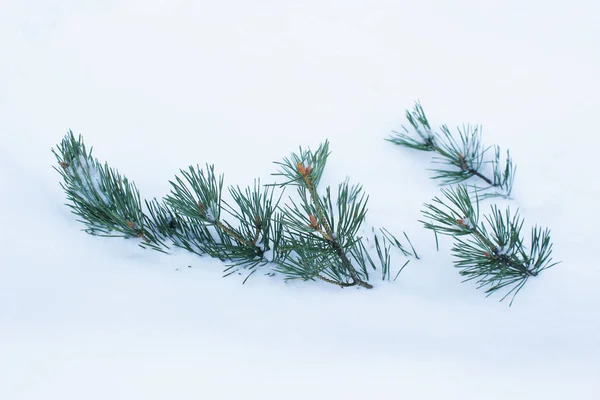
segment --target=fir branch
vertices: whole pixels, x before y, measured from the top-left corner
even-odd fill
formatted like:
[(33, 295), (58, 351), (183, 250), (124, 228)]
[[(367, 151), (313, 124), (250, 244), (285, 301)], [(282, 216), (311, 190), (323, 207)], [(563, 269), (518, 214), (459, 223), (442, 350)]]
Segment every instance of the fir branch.
[(160, 235), (156, 230), (152, 222), (142, 210), (139, 192), (134, 183), (106, 164), (102, 165), (99, 161), (92, 156), (92, 149), (88, 152), (81, 136), (77, 140), (70, 130), (57, 148), (52, 150), (57, 160), (59, 167), (53, 167), (62, 177), (61, 186), (67, 194), (67, 205), (86, 227), (86, 232), (95, 235), (113, 237), (136, 238), (141, 239), (140, 246), (162, 251), (165, 246)]
[(452, 251), (456, 258), (455, 266), (460, 269), (460, 274), (466, 277), (465, 281), (476, 280), (479, 288), (485, 288), (488, 296), (501, 289), (509, 290), (500, 301), (512, 294), (511, 305), (515, 296), (523, 287), (529, 278), (537, 276), (544, 270), (558, 264), (551, 259), (552, 245), (550, 238), (550, 231), (536, 226), (532, 229), (530, 246), (528, 251), (521, 234), (523, 221), (518, 211), (512, 216), (509, 207), (503, 213), (496, 206), (492, 206), (491, 213), (485, 216), (484, 222), (480, 221), (478, 199), (473, 203), (465, 185), (460, 185), (455, 189), (442, 189), (443, 199), (435, 197), (432, 204), (425, 204), (423, 214), (429, 221), (421, 221), (428, 230), (454, 237), (455, 241)]
[[(430, 151), (436, 153), (433, 162), (443, 166), (432, 170), (435, 172), (434, 179), (439, 179), (443, 185), (463, 182), (476, 177), (486, 183), (484, 188), (474, 185), (469, 186), (483, 198), (497, 196), (510, 197), (512, 190), (516, 169), (507, 150), (504, 168), (501, 167), (500, 149), (498, 146), (488, 147), (484, 146), (481, 139), (481, 127), (468, 125), (457, 128), (458, 136), (454, 135), (445, 124), (440, 127), (440, 133), (433, 131), (421, 105), (417, 102), (412, 112), (407, 109), (406, 117), (410, 125), (419, 138), (414, 138), (409, 129), (403, 126), (404, 132), (393, 131), (394, 135), (386, 140), (398, 145), (422, 151)], [(491, 177), (484, 172), (485, 167), (488, 163), (491, 167)], [(493, 148), (493, 157), (489, 160), (487, 155)]]

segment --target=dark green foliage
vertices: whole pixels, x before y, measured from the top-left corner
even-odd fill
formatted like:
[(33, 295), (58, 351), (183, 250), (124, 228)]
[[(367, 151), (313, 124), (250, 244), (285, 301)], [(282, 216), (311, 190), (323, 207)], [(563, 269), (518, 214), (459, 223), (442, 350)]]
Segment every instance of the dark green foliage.
[[(258, 181), (250, 188), (243, 190), (238, 187), (228, 188), (233, 201), (232, 205), (222, 200), (223, 176), (216, 177), (213, 166), (206, 166), (206, 172), (197, 167), (190, 167), (188, 171), (181, 171), (184, 179), (177, 177), (175, 182), (171, 182), (172, 190), (165, 201), (170, 213), (164, 211), (158, 212), (164, 216), (162, 225), (166, 227), (172, 220), (176, 220), (176, 226), (170, 233), (176, 246), (181, 247), (199, 254), (207, 254), (227, 262), (226, 275), (237, 272), (240, 267), (253, 271), (257, 266), (266, 264), (271, 261), (265, 254), (270, 250), (274, 250), (273, 254), (277, 254), (277, 248), (281, 239), (281, 226), (276, 211), (279, 200), (274, 201), (274, 188), (267, 187), (263, 189)], [(160, 210), (160, 206), (155, 204), (154, 209)], [(227, 219), (223, 218), (224, 213)]]
[[(396, 132), (387, 140), (398, 145), (422, 151), (430, 151), (436, 153), (433, 162), (442, 166), (434, 169), (434, 179), (439, 179), (444, 185), (463, 182), (475, 177), (484, 181), (486, 186), (470, 185), (471, 189), (483, 197), (499, 196), (510, 197), (512, 189), (516, 168), (513, 164), (509, 152), (507, 151), (503, 169), (501, 165), (499, 146), (488, 147), (484, 146), (481, 139), (481, 127), (468, 125), (457, 128), (458, 135), (453, 134), (445, 124), (440, 127), (440, 133), (432, 129), (421, 105), (417, 102), (412, 112), (407, 109), (406, 116), (412, 128), (417, 134), (417, 140), (412, 135), (409, 129), (403, 126), (404, 132)], [(491, 159), (486, 156), (493, 151)]]
[[(284, 184), (262, 186), (258, 180), (249, 188), (231, 187), (224, 193), (224, 178), (216, 175), (212, 165), (205, 168), (190, 166), (171, 182), (171, 192), (162, 200), (145, 201), (146, 214), (143, 210), (139, 193), (134, 184), (107, 166), (103, 166), (87, 152), (80, 136), (77, 141), (70, 131), (54, 153), (61, 167), (56, 169), (63, 178), (62, 186), (68, 195), (69, 205), (87, 227), (86, 231), (91, 234), (141, 239), (141, 246), (164, 251), (171, 245), (198, 254), (217, 258), (226, 263), (225, 276), (245, 269), (250, 277), (260, 266), (271, 265), (266, 273), (279, 272), (287, 278), (318, 279), (341, 286), (361, 286), (369, 288), (369, 271), (379, 268), (371, 257), (360, 232), (365, 219), (367, 199), (360, 186), (350, 186), (347, 181), (338, 186), (337, 197), (333, 197), (328, 187), (324, 197), (317, 195), (317, 185), (323, 173), (328, 155), (328, 142), (321, 145), (317, 151), (303, 150), (280, 163), (282, 175), (288, 179)], [(374, 236), (374, 246), (380, 261), (382, 277), (390, 280), (391, 248), (397, 247), (406, 255), (410, 254), (391, 233), (382, 230), (382, 237)], [(276, 186), (297, 186), (300, 200), (283, 207), (279, 205), (283, 191), (276, 195)]]
[[(336, 196), (332, 195), (330, 187), (325, 188), (325, 195), (319, 196), (318, 185), (325, 167), (328, 154), (328, 142), (324, 142), (315, 152), (302, 150), (278, 163), (281, 167), (276, 176), (283, 176), (285, 181), (281, 186), (292, 184), (297, 186), (298, 200), (291, 199), (283, 209), (283, 244), (281, 248), (287, 255), (277, 262), (277, 271), (289, 279), (313, 280), (318, 279), (344, 287), (357, 285), (367, 288), (373, 287), (368, 283), (370, 270), (377, 271), (377, 266), (369, 255), (360, 231), (366, 217), (368, 197), (363, 193), (361, 185), (351, 185), (346, 181), (339, 185)], [(382, 242), (375, 236), (375, 241), (382, 271), (382, 278), (390, 278), (390, 242), (386, 239)]]
[(531, 277), (535, 277), (544, 270), (556, 265), (551, 259), (552, 245), (550, 238), (550, 231), (536, 226), (532, 229), (530, 247), (525, 246), (521, 233), (523, 225), (523, 221), (518, 212), (511, 216), (510, 208), (502, 212), (494, 205), (491, 209), (491, 214), (485, 215), (484, 221), (480, 221), (478, 199), (473, 203), (465, 185), (460, 185), (455, 189), (442, 190), (445, 199), (434, 198), (432, 204), (426, 204), (423, 213), (427, 220), (423, 222), (425, 227), (439, 233), (454, 237), (455, 241), (452, 251), (456, 258), (455, 266), (460, 269), (460, 274), (466, 277), (466, 281), (475, 280), (480, 288), (485, 288), (488, 295), (502, 289), (506, 290), (503, 300), (512, 294), (511, 304), (517, 294)]

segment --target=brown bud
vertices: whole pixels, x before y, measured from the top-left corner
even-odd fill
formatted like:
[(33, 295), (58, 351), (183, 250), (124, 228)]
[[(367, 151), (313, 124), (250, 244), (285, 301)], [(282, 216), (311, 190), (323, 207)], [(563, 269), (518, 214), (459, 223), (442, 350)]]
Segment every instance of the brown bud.
[(483, 253), (486, 258), (491, 258), (491, 254), (489, 252), (485, 251)]
[(135, 226), (132, 222), (128, 221), (127, 222), (127, 226), (128, 224), (129, 228), (134, 229), (135, 227)]
[(62, 168), (67, 169), (65, 168), (69, 167), (69, 164), (64, 162), (59, 162), (59, 164)]
[(457, 219), (456, 221), (459, 225), (463, 226), (467, 226), (466, 225), (463, 219)]
[(461, 170), (468, 170), (469, 168), (469, 166), (466, 161), (463, 155), (459, 152), (458, 155), (459, 158), (461, 163), (461, 167), (460, 165)]
[(310, 226), (316, 229), (317, 227), (318, 229), (318, 223), (316, 217), (314, 215), (310, 215), (309, 217), (310, 221)]
[(304, 166), (301, 162), (298, 162), (297, 165), (298, 170), (301, 175), (304, 176), (305, 176), (307, 172), (305, 167)]
[(201, 202), (199, 200), (198, 203), (197, 203), (200, 210), (203, 215), (205, 213), (205, 209)]

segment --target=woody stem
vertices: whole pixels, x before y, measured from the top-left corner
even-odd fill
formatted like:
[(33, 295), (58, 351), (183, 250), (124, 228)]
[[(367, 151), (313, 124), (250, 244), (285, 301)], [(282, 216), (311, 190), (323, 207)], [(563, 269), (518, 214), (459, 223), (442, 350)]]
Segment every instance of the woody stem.
[(317, 278), (325, 282), (332, 284), (337, 285), (341, 287), (348, 287), (355, 286), (358, 284), (355, 282), (350, 283), (340, 282), (336, 281), (325, 277), (321, 275), (316, 275)]
[[(308, 172), (304, 174), (302, 174), (305, 184), (310, 194), (312, 202), (325, 229), (324, 233), (318, 226), (314, 228), (327, 240), (341, 260), (344, 266), (348, 271), (353, 281), (352, 284), (341, 285), (342, 286), (352, 286), (356, 285), (364, 287), (368, 289), (373, 289), (372, 285), (362, 280), (358, 275), (347, 256), (334, 237), (333, 232), (325, 217), (322, 209), (318, 200), (318, 195)], [(335, 283), (339, 285), (341, 284), (337, 282)]]
[(242, 237), (232, 229), (223, 223), (219, 220), (211, 220), (207, 218), (207, 221), (216, 226), (220, 228), (231, 237), (249, 247), (254, 247), (258, 255), (262, 257), (264, 252), (261, 248), (251, 241), (247, 240)]

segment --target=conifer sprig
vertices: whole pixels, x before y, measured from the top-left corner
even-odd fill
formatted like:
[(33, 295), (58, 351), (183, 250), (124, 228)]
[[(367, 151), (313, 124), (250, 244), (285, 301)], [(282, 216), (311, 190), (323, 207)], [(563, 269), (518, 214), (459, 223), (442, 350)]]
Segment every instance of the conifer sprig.
[[(226, 275), (236, 272), (242, 267), (254, 272), (256, 266), (264, 265), (271, 261), (265, 254), (271, 250), (277, 250), (280, 240), (281, 228), (276, 210), (280, 198), (275, 200), (273, 188), (261, 186), (257, 180), (252, 188), (229, 187), (229, 192), (235, 204), (230, 204), (222, 200), (223, 176), (216, 177), (213, 166), (206, 165), (206, 172), (198, 167), (191, 167), (186, 171), (182, 170), (183, 179), (179, 177), (171, 182), (172, 190), (165, 200), (170, 212), (170, 218), (177, 214), (176, 228), (169, 233), (174, 239), (174, 244), (200, 254), (207, 254), (228, 262)], [(164, 216), (162, 226), (166, 228), (169, 220), (164, 220), (167, 214), (164, 210), (157, 213)]]
[(501, 302), (512, 294), (511, 304), (517, 294), (531, 277), (538, 276), (540, 272), (557, 264), (551, 259), (552, 247), (549, 229), (536, 226), (532, 228), (531, 240), (527, 248), (521, 234), (523, 222), (518, 210), (513, 216), (508, 208), (503, 212), (493, 205), (490, 214), (485, 215), (484, 220), (480, 221), (478, 198), (473, 202), (466, 187), (460, 184), (455, 189), (442, 189), (443, 199), (435, 197), (431, 204), (425, 204), (423, 214), (427, 220), (423, 221), (425, 228), (453, 237), (455, 241), (452, 251), (456, 258), (455, 266), (460, 269), (460, 274), (466, 277), (465, 281), (475, 280), (480, 288), (486, 288), (487, 296), (502, 289), (508, 290), (502, 298)]
[[(282, 212), (284, 244), (280, 248), (288, 254), (279, 261), (277, 270), (289, 279), (313, 280), (317, 279), (343, 287), (358, 286), (369, 289), (373, 287), (369, 282), (369, 269), (377, 270), (377, 266), (369, 255), (359, 231), (366, 217), (368, 197), (363, 193), (361, 186), (357, 185), (350, 186), (347, 180), (338, 186), (337, 197), (332, 196), (330, 187), (326, 187), (325, 194), (321, 197), (318, 192), (318, 185), (323, 173), (329, 152), (327, 141), (314, 152), (301, 149), (278, 164), (282, 167), (275, 175), (284, 177), (287, 181), (281, 185), (292, 184), (297, 186), (298, 201), (291, 199)], [(385, 242), (382, 247), (375, 236), (383, 277), (389, 277), (389, 242)]]
[[(458, 135), (453, 134), (445, 124), (440, 127), (440, 133), (433, 130), (420, 103), (417, 102), (413, 110), (406, 110), (406, 118), (418, 138), (414, 138), (411, 130), (403, 126), (404, 132), (393, 131), (394, 135), (386, 140), (398, 145), (422, 151), (428, 151), (436, 153), (433, 162), (443, 166), (433, 169), (435, 174), (433, 178), (441, 181), (443, 185), (458, 183), (474, 178), (484, 181), (484, 186), (470, 185), (470, 188), (482, 198), (496, 196), (510, 197), (512, 190), (516, 168), (513, 163), (508, 150), (502, 168), (501, 153), (499, 146), (485, 147), (481, 139), (481, 127), (468, 125), (457, 128)], [(493, 153), (492, 158), (488, 157), (489, 153)]]
[(92, 157), (92, 149), (88, 152), (81, 136), (76, 139), (70, 130), (57, 148), (52, 150), (60, 166), (54, 168), (64, 178), (60, 185), (67, 194), (68, 206), (79, 217), (79, 221), (85, 224), (87, 233), (100, 236), (132, 238), (140, 238), (140, 247), (147, 247), (162, 251), (164, 244), (159, 234), (155, 229), (151, 221), (143, 211), (139, 192), (134, 183), (106, 164), (102, 164)]

